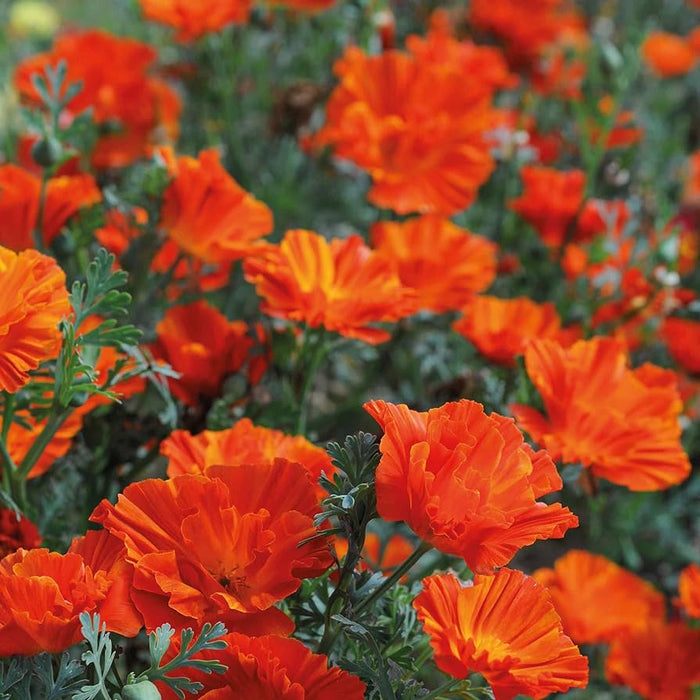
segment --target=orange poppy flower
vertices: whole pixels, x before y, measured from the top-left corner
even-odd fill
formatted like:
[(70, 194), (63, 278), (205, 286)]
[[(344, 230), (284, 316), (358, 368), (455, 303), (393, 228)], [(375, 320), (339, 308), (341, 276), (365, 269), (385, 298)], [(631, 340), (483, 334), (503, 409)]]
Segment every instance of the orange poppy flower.
[(386, 222), (375, 224), (371, 230), (372, 242), (378, 254), (393, 264), (403, 285), (416, 291), (418, 307), (439, 313), (460, 308), (466, 304), (474, 294), (487, 288), (496, 277), (498, 246), (487, 239), (459, 227), (447, 220), (431, 215), (425, 215), (402, 223)]
[(650, 69), (660, 77), (665, 78), (683, 75), (691, 71), (698, 61), (698, 55), (683, 37), (660, 31), (650, 33), (645, 39), (640, 49), (643, 60)]
[(58, 326), (61, 319), (70, 315), (71, 309), (65, 284), (65, 274), (52, 258), (43, 255), (31, 249), (18, 254), (0, 246), (0, 298), (2, 302), (0, 309), (0, 390), (14, 393), (29, 381), (29, 372), (38, 368), (41, 363), (56, 356), (60, 347), (61, 337)]
[(577, 644), (610, 642), (622, 632), (639, 626), (654, 618), (663, 619), (665, 615), (665, 599), (662, 593), (642, 579), (606, 558), (583, 550), (572, 550), (555, 562), (553, 569), (543, 568), (533, 572), (533, 578), (548, 590), (555, 608), (562, 620), (564, 630)]
[(502, 569), (492, 576), (476, 575), (472, 584), (465, 584), (452, 575), (436, 575), (424, 579), (424, 589), (415, 599), (414, 606), (433, 647), (438, 668), (456, 678), (467, 678), (471, 672), (481, 673), (491, 686), (496, 700), (510, 700), (521, 693), (537, 700), (555, 692), (564, 692), (569, 689), (586, 687), (588, 680), (588, 661), (562, 630), (561, 622), (545, 590), (532, 579), (519, 571)]
[(60, 36), (50, 51), (29, 57), (17, 66), (14, 77), (15, 86), (23, 100), (35, 105), (42, 103), (30, 77), (63, 60), (67, 63), (67, 84), (81, 82), (83, 88), (66, 106), (67, 115), (76, 115), (89, 108), (93, 108), (93, 118), (98, 125), (107, 127), (116, 124), (121, 128), (100, 137), (92, 156), (93, 165), (98, 168), (124, 167), (145, 154), (156, 133), (166, 133), (171, 140), (177, 136), (180, 101), (176, 93), (164, 82), (149, 76), (149, 71), (156, 58), (156, 52), (151, 46), (133, 39), (116, 37), (104, 31), (91, 30)]
[(156, 325), (157, 343), (153, 348), (154, 356), (170, 364), (175, 371), (182, 375), (176, 379), (168, 379), (171, 389), (175, 395), (188, 405), (197, 405), (202, 397), (213, 398), (219, 395), (223, 381), (227, 376), (240, 370), (244, 365), (255, 342), (248, 334), (248, 325), (241, 321), (230, 321), (214, 307), (205, 301), (201, 300), (190, 304), (169, 308), (164, 318)]
[(136, 567), (131, 596), (150, 631), (166, 621), (178, 628), (198, 626), (207, 621), (222, 621), (228, 628), (252, 634), (289, 633), (294, 624), (273, 605), (298, 589), (301, 579), (320, 575), (332, 564), (328, 547), (321, 537), (299, 547), (300, 542), (316, 534), (312, 519), (318, 511), (318, 501), (311, 478), (300, 464), (278, 459), (268, 464), (208, 467), (203, 475), (181, 475), (166, 481), (151, 479), (132, 484), (126, 488), (115, 506), (104, 500), (90, 517), (125, 543), (128, 561)]
[[(66, 455), (73, 443), (73, 439), (82, 427), (82, 416), (79, 410), (71, 413), (54, 435), (29, 473), (29, 478), (35, 478), (45, 473), (60, 458)], [(22, 461), (46, 424), (47, 419), (36, 421), (28, 411), (17, 411), (16, 416), (21, 422), (14, 421), (7, 432), (7, 446), (9, 454), (17, 465)], [(3, 422), (0, 417), (0, 427)]]
[(251, 0), (199, 0), (195, 3), (185, 0), (139, 0), (141, 8), (146, 19), (162, 23), (177, 30), (176, 39), (181, 42), (190, 42), (210, 32), (218, 32), (230, 23), (242, 24), (247, 22), (252, 5)]
[(680, 443), (680, 428), (678, 419), (682, 406), (674, 374), (648, 363), (634, 370), (629, 368), (627, 354), (623, 346), (615, 340), (599, 337), (586, 341), (578, 341), (567, 350), (553, 340), (534, 340), (526, 347), (525, 358), (527, 373), (542, 397), (547, 416), (528, 406), (516, 405), (510, 407), (521, 427), (556, 459), (569, 463), (580, 463), (591, 470), (594, 475), (637, 491), (660, 490), (683, 481), (690, 474), (690, 463)]
[(69, 553), (64, 555), (43, 549), (19, 550), (0, 561), (0, 657), (15, 655), (31, 656), (42, 652), (59, 653), (81, 640), (79, 615), (83, 612), (99, 612), (108, 630), (121, 634), (130, 632), (129, 626), (118, 615), (112, 616), (108, 610), (102, 611), (100, 606), (113, 584), (104, 571), (93, 571), (78, 553)]
[(381, 517), (390, 521), (404, 521), (421, 537), (443, 552), (463, 557), (473, 571), (486, 572), (508, 563), (519, 549), (541, 539), (560, 537), (570, 528), (579, 525), (576, 516), (559, 504), (546, 505), (535, 499), (561, 488), (562, 483), (551, 460), (544, 451), (534, 453), (511, 420), (494, 413), (487, 417), (481, 404), (463, 399), (426, 412), (411, 411), (407, 406), (375, 401), (365, 404), (365, 409), (385, 430), (380, 445), (382, 457), (376, 473), (377, 508)]
[(700, 322), (677, 317), (667, 317), (663, 322), (661, 329), (661, 335), (665, 341), (672, 357), (683, 369), (692, 374), (700, 374), (700, 354), (697, 349), (700, 345)]
[[(13, 164), (0, 166), (0, 244), (17, 251), (35, 247), (35, 243), (33, 235), (38, 223), (40, 203), (41, 179)], [(45, 246), (49, 246), (70, 218), (77, 214), (80, 209), (98, 203), (102, 197), (100, 191), (92, 177), (88, 175), (66, 176), (50, 178), (47, 183), (44, 207), (42, 214), (42, 239)]]
[(120, 621), (120, 634), (129, 637), (135, 637), (143, 627), (143, 620), (131, 600), (130, 593), (133, 584), (134, 566), (126, 560), (126, 549), (122, 541), (104, 530), (96, 531), (87, 531), (85, 536), (75, 538), (68, 551), (80, 555), (87, 566), (95, 573), (103, 573), (112, 583), (99, 607), (101, 617)]
[[(226, 649), (199, 653), (195, 658), (216, 659), (228, 668), (222, 675), (188, 671), (188, 677), (204, 685), (203, 693), (197, 697), (208, 700), (306, 700), (364, 700), (366, 687), (360, 679), (337, 667), (328, 667), (329, 659), (325, 655), (313, 653), (298, 640), (275, 636), (250, 637), (237, 633), (230, 633), (222, 638), (226, 643)], [(160, 687), (164, 700), (175, 700), (176, 696), (169, 688)]]
[(167, 155), (173, 179), (164, 192), (160, 224), (181, 250), (204, 262), (217, 264), (237, 260), (267, 245), (261, 238), (272, 231), (273, 225), (272, 214), (269, 208), (240, 187), (221, 165), (218, 152), (213, 148), (201, 152), (197, 159), (187, 156), (182, 156), (175, 159)]
[(678, 586), (680, 602), (687, 614), (694, 618), (700, 618), (700, 567), (696, 564), (691, 564), (682, 571), (679, 578)]
[(135, 207), (128, 212), (117, 209), (110, 209), (105, 215), (105, 225), (95, 230), (95, 238), (99, 243), (118, 258), (124, 254), (132, 241), (140, 235), (142, 226), (148, 222), (148, 215), (146, 210), (140, 207)]
[(11, 553), (16, 552), (19, 548), (28, 549), (38, 548), (41, 545), (42, 539), (37, 527), (34, 523), (24, 516), (11, 509), (5, 508), (0, 508), (0, 559)]
[(561, 247), (568, 237), (574, 238), (576, 232), (571, 230), (583, 204), (585, 185), (585, 174), (581, 170), (561, 171), (540, 166), (524, 166), (521, 171), (524, 189), (521, 196), (509, 202), (509, 207), (515, 211), (533, 227), (547, 246), (555, 248)]
[[(233, 427), (220, 431), (205, 431), (195, 436), (184, 430), (176, 430), (161, 443), (160, 452), (168, 459), (167, 476), (174, 477), (183, 474), (203, 474), (208, 466), (273, 462), (276, 457), (303, 464), (315, 484), (323, 472), (329, 477), (336, 471), (328, 454), (302, 436), (289, 436), (280, 431), (254, 425), (250, 419), (242, 418)], [(318, 485), (317, 490), (320, 497), (326, 497), (326, 492)]]
[(265, 299), (261, 310), (272, 316), (305, 323), (314, 328), (321, 326), (347, 337), (355, 338), (374, 344), (389, 340), (390, 334), (368, 324), (385, 321), (395, 321), (412, 313), (416, 309), (412, 293), (403, 287), (391, 264), (369, 249), (357, 234), (344, 239), (333, 239), (330, 243), (317, 233), (304, 230), (287, 231), (279, 246), (270, 246), (262, 255), (248, 259), (243, 263), (246, 280), (256, 285), (257, 293)]
[(611, 684), (627, 686), (647, 700), (688, 700), (693, 696), (692, 687), (700, 683), (700, 630), (690, 628), (680, 621), (667, 623), (653, 619), (647, 626), (632, 631), (618, 638), (611, 644), (605, 667), (605, 677)]
[(332, 145), (336, 156), (353, 162), (371, 175), (373, 183), (368, 195), (370, 202), (400, 213), (427, 212), (450, 215), (467, 207), (474, 201), (478, 189), (488, 178), (494, 167), (486, 135), (493, 118), (492, 99), (495, 89), (511, 84), (512, 79), (499, 55), (491, 48), (478, 47), (468, 42), (458, 42), (439, 31), (432, 31), (425, 40), (413, 37), (407, 41), (410, 53), (392, 50), (371, 57), (356, 47), (350, 47), (334, 66), (341, 82), (328, 101), (326, 126), (316, 135), (316, 145)]
[(558, 337), (561, 333), (561, 320), (553, 304), (549, 302), (539, 304), (526, 297), (511, 299), (502, 299), (490, 296), (481, 295), (473, 298), (463, 311), (464, 316), (453, 324), (454, 330), (474, 344), (483, 355), (496, 363), (514, 367), (517, 356), (522, 355), (529, 340), (536, 338)]

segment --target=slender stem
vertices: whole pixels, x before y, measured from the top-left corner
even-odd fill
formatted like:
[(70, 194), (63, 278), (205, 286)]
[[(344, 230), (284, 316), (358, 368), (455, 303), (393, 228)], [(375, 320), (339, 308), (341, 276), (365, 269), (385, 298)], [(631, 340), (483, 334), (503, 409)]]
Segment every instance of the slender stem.
[[(296, 434), (300, 435), (304, 435), (306, 431), (308, 420), (309, 396), (315, 376), (329, 349), (325, 340), (325, 330), (322, 326), (316, 335), (316, 341), (311, 351), (311, 358), (305, 370), (305, 374), (299, 400), (299, 413), (296, 428)], [(306, 346), (302, 352), (302, 357), (306, 355), (307, 349)]]
[(424, 541), (406, 560), (367, 597), (358, 604), (355, 608), (355, 613), (359, 613), (372, 604), (376, 600), (382, 596), (399, 581), (402, 576), (413, 567), (424, 554), (433, 547)]
[(2, 464), (2, 480), (4, 489), (7, 493), (11, 494), (12, 475), (15, 473), (17, 468), (8, 450), (4, 436), (0, 440), (0, 461)]
[(462, 682), (459, 680), (451, 679), (445, 683), (437, 688), (426, 695), (422, 696), (421, 700), (429, 700), (438, 699), (444, 696), (445, 693), (449, 692), (457, 687)]
[(48, 420), (42, 431), (36, 439), (15, 472), (15, 482), (24, 482), (41, 455), (42, 454), (57, 431), (66, 420), (70, 412), (66, 410), (61, 410), (60, 412), (52, 414)]
[(4, 406), (1, 430), (1, 438), (3, 442), (5, 442), (11, 425), (14, 418), (15, 398), (14, 394), (3, 392), (4, 398)]
[(40, 253), (45, 251), (43, 238), (44, 218), (44, 214), (47, 190), (48, 178), (49, 180), (47, 168), (42, 168), (42, 177), (40, 189), (39, 202), (36, 223), (33, 234), (35, 247)]

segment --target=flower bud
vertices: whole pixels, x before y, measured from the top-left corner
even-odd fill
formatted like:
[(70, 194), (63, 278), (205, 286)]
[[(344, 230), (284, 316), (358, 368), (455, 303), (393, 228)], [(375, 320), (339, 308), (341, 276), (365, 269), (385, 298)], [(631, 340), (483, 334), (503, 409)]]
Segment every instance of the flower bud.
[(62, 156), (63, 150), (61, 143), (54, 136), (43, 136), (33, 144), (31, 151), (31, 155), (34, 161), (42, 167), (47, 168), (52, 167), (58, 163)]
[(121, 696), (122, 700), (161, 700), (161, 695), (155, 684), (147, 680), (142, 680), (136, 683), (125, 685), (121, 691)]

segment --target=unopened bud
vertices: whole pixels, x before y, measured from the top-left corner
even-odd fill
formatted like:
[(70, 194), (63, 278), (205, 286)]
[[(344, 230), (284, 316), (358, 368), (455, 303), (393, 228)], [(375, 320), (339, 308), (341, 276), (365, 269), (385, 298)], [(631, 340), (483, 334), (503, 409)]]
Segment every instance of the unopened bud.
[(147, 680), (143, 680), (133, 684), (128, 684), (123, 687), (121, 691), (121, 696), (122, 700), (161, 700), (161, 695), (155, 684)]
[(31, 155), (34, 161), (40, 166), (44, 168), (48, 168), (52, 167), (58, 163), (62, 157), (63, 151), (61, 143), (54, 136), (43, 136), (33, 144), (31, 151)]

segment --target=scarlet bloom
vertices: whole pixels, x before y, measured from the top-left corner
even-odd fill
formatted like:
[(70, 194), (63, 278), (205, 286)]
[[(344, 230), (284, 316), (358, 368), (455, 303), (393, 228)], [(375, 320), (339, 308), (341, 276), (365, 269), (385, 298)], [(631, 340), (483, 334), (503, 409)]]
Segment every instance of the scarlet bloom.
[(700, 345), (700, 322), (677, 317), (667, 317), (664, 321), (661, 328), (661, 334), (665, 341), (672, 357), (683, 369), (692, 374), (700, 374), (700, 354), (697, 349)]
[(684, 569), (680, 575), (678, 585), (680, 602), (684, 610), (693, 618), (700, 618), (700, 567), (696, 564), (691, 564)]
[[(14, 164), (0, 165), (0, 244), (17, 251), (34, 247), (35, 243), (33, 236), (35, 230), (39, 225), (41, 179)], [(93, 178), (88, 175), (66, 175), (49, 179), (46, 186), (45, 200), (40, 227), (44, 246), (49, 246), (67, 222), (83, 208), (98, 203), (101, 199), (101, 194)]]
[(562, 620), (564, 630), (577, 644), (611, 642), (621, 633), (644, 624), (651, 618), (663, 619), (665, 615), (665, 600), (663, 594), (642, 579), (606, 558), (583, 550), (572, 550), (556, 561), (553, 569), (543, 568), (534, 572), (533, 578), (548, 590), (555, 608)]
[(118, 616), (113, 616), (100, 608), (113, 583), (103, 571), (93, 571), (78, 553), (70, 553), (63, 555), (43, 549), (19, 550), (0, 561), (0, 658), (16, 654), (29, 656), (44, 652), (55, 653), (63, 651), (81, 639), (79, 616), (82, 612), (99, 612), (108, 630), (127, 635), (131, 628)]
[(436, 575), (424, 579), (424, 590), (415, 598), (414, 605), (433, 646), (437, 667), (456, 678), (466, 678), (473, 671), (481, 673), (491, 686), (496, 700), (510, 700), (521, 693), (537, 700), (555, 692), (564, 692), (573, 687), (584, 688), (588, 682), (588, 661), (562, 630), (561, 622), (545, 590), (532, 579), (519, 571), (502, 569), (492, 576), (475, 575), (473, 585), (465, 585), (452, 575)]
[(450, 215), (469, 206), (494, 167), (486, 135), (493, 118), (492, 99), (495, 89), (512, 84), (503, 59), (494, 49), (478, 47), (468, 42), (457, 42), (442, 31), (432, 31), (425, 40), (412, 36), (407, 42), (410, 53), (392, 50), (370, 57), (356, 47), (350, 47), (334, 67), (341, 82), (332, 94), (327, 106), (327, 124), (316, 136), (317, 145), (333, 145), (337, 157), (352, 161), (372, 176), (373, 185), (368, 195), (370, 202), (400, 213), (429, 212)]
[(0, 559), (11, 553), (21, 548), (26, 549), (31, 549), (39, 547), (42, 541), (39, 531), (35, 524), (27, 518), (11, 509), (5, 508), (0, 508)]
[(41, 99), (30, 79), (33, 74), (42, 73), (50, 66), (56, 66), (62, 59), (67, 65), (67, 84), (81, 82), (83, 89), (65, 106), (68, 115), (76, 115), (91, 107), (95, 122), (109, 132), (100, 137), (92, 156), (92, 162), (96, 168), (124, 167), (145, 154), (157, 130), (168, 135), (172, 141), (177, 135), (180, 101), (177, 95), (166, 83), (149, 75), (149, 71), (156, 58), (156, 52), (150, 45), (131, 39), (117, 37), (103, 31), (92, 30), (60, 36), (50, 51), (27, 58), (17, 66), (14, 78), (15, 86), (24, 101), (40, 105)]
[(648, 363), (634, 370), (629, 368), (625, 348), (613, 339), (598, 337), (587, 341), (578, 341), (567, 350), (553, 340), (532, 340), (525, 352), (526, 370), (544, 401), (546, 416), (528, 406), (514, 405), (511, 409), (521, 427), (554, 458), (569, 463), (581, 463), (595, 475), (637, 491), (660, 490), (683, 481), (690, 474), (690, 463), (680, 443), (680, 427), (678, 419), (682, 406), (674, 374)]
[(662, 620), (651, 620), (648, 625), (631, 631), (627, 634), (618, 638), (611, 644), (605, 667), (605, 677), (611, 684), (626, 685), (647, 700), (687, 700), (692, 697), (692, 687), (700, 682), (700, 630), (690, 628), (680, 621), (666, 623)]
[(473, 298), (463, 310), (464, 316), (452, 325), (455, 330), (475, 345), (480, 352), (494, 362), (513, 367), (517, 356), (522, 354), (528, 342), (535, 338), (553, 338), (561, 335), (561, 320), (553, 304), (549, 302), (539, 304), (526, 297), (511, 299), (502, 299), (490, 296), (481, 295)]
[(126, 488), (115, 506), (103, 500), (91, 517), (126, 545), (128, 560), (135, 568), (131, 597), (150, 631), (167, 620), (176, 628), (197, 627), (208, 621), (222, 621), (228, 628), (253, 634), (289, 633), (293, 627), (291, 620), (273, 605), (298, 589), (301, 579), (321, 575), (331, 564), (328, 547), (319, 537), (300, 547), (300, 542), (316, 534), (312, 519), (318, 510), (316, 492), (306, 470), (299, 464), (279, 459), (270, 464), (208, 467), (203, 475), (181, 475), (166, 481), (151, 479), (132, 484)]
[(484, 573), (507, 564), (519, 549), (541, 539), (560, 537), (570, 528), (579, 525), (576, 516), (560, 504), (545, 505), (535, 499), (561, 488), (562, 483), (551, 460), (544, 451), (536, 453), (526, 444), (512, 420), (494, 413), (487, 417), (481, 404), (463, 399), (426, 412), (411, 411), (406, 405), (395, 405), (380, 401), (369, 402), (363, 406), (385, 431), (380, 444), (382, 457), (376, 473), (377, 508), (381, 517), (390, 521), (404, 521), (421, 537), (443, 552), (463, 557), (472, 570)]
[(642, 57), (649, 68), (660, 77), (665, 78), (683, 75), (691, 71), (694, 67), (698, 60), (698, 54), (684, 38), (667, 32), (657, 31), (650, 33), (645, 39), (640, 49)]
[[(167, 475), (173, 477), (183, 474), (203, 474), (208, 466), (227, 464), (243, 464), (273, 462), (275, 458), (283, 458), (303, 465), (315, 484), (323, 472), (329, 477), (336, 471), (326, 451), (310, 442), (304, 436), (288, 436), (281, 431), (253, 425), (249, 418), (243, 418), (231, 428), (220, 431), (205, 431), (195, 436), (184, 430), (176, 430), (161, 443), (160, 452), (169, 459)], [(319, 496), (328, 495), (318, 486)]]
[(418, 307), (439, 313), (462, 308), (474, 294), (487, 288), (496, 277), (497, 259), (497, 246), (486, 238), (472, 233), (453, 224), (449, 221), (433, 215), (424, 215), (402, 223), (386, 222), (375, 224), (371, 229), (372, 242), (378, 254), (393, 264), (403, 285), (416, 291)]
[(395, 321), (412, 313), (415, 308), (412, 293), (403, 287), (391, 264), (369, 249), (357, 235), (328, 242), (321, 235), (305, 230), (293, 230), (287, 232), (279, 246), (271, 246), (260, 256), (248, 259), (243, 263), (246, 280), (256, 285), (257, 293), (265, 299), (261, 310), (272, 316), (305, 323), (314, 328), (321, 326), (347, 337), (355, 338), (374, 344), (389, 340), (390, 334), (368, 324), (384, 321)]
[(110, 209), (105, 215), (105, 225), (95, 230), (95, 237), (99, 243), (118, 258), (124, 254), (132, 241), (140, 235), (142, 226), (147, 223), (148, 217), (146, 210), (140, 207), (134, 207), (132, 211), (127, 212), (117, 209)]
[(18, 254), (0, 246), (0, 298), (2, 302), (0, 309), (0, 390), (14, 393), (29, 381), (29, 372), (38, 368), (41, 363), (55, 356), (59, 350), (61, 338), (58, 327), (60, 320), (72, 313), (65, 284), (65, 274), (52, 258), (43, 255), (31, 249)]
[[(223, 675), (192, 672), (189, 677), (203, 684), (205, 690), (199, 697), (208, 700), (335, 700), (340, 697), (349, 700), (364, 700), (366, 687), (360, 679), (336, 667), (328, 667), (328, 656), (313, 653), (298, 640), (271, 635), (252, 637), (237, 633), (231, 633), (221, 638), (228, 644), (224, 650), (202, 652), (195, 658), (214, 659), (228, 667)], [(164, 698), (174, 700), (175, 696), (169, 689), (161, 688)]]
[[(69, 416), (55, 433), (37, 461), (29, 473), (29, 478), (34, 478), (43, 474), (60, 458), (66, 455), (73, 443), (74, 436), (82, 429), (82, 414), (77, 410)], [(7, 435), (7, 449), (16, 466), (20, 464), (44, 428), (48, 419), (38, 420), (34, 419), (28, 411), (16, 411), (15, 416), (16, 420), (10, 425)], [(0, 419), (0, 427), (4, 421)]]
[(521, 196), (509, 202), (509, 206), (534, 227), (545, 244), (555, 248), (561, 247), (568, 237), (574, 237), (576, 218), (583, 204), (585, 185), (585, 174), (581, 170), (561, 171), (539, 166), (524, 166), (521, 171), (524, 189)]
[(162, 23), (177, 30), (176, 39), (181, 42), (190, 42), (210, 32), (218, 32), (227, 25), (233, 23), (239, 24), (247, 22), (252, 4), (251, 0), (199, 0), (195, 4), (189, 0), (139, 0), (145, 18), (151, 20)]
[(241, 321), (230, 321), (214, 307), (205, 301), (198, 301), (188, 304), (169, 308), (164, 318), (156, 326), (157, 342), (153, 350), (156, 357), (169, 363), (181, 376), (176, 379), (169, 379), (171, 389), (175, 395), (188, 405), (197, 405), (202, 398), (215, 398), (220, 392), (223, 381), (227, 376), (240, 370), (244, 365), (255, 342), (248, 334), (248, 325)]
[(201, 152), (197, 159), (185, 155), (174, 159), (167, 154), (173, 179), (164, 192), (160, 223), (170, 238), (183, 251), (204, 262), (217, 264), (240, 259), (266, 245), (260, 238), (272, 231), (273, 221), (270, 209), (239, 186), (221, 165), (218, 152), (212, 148)]

